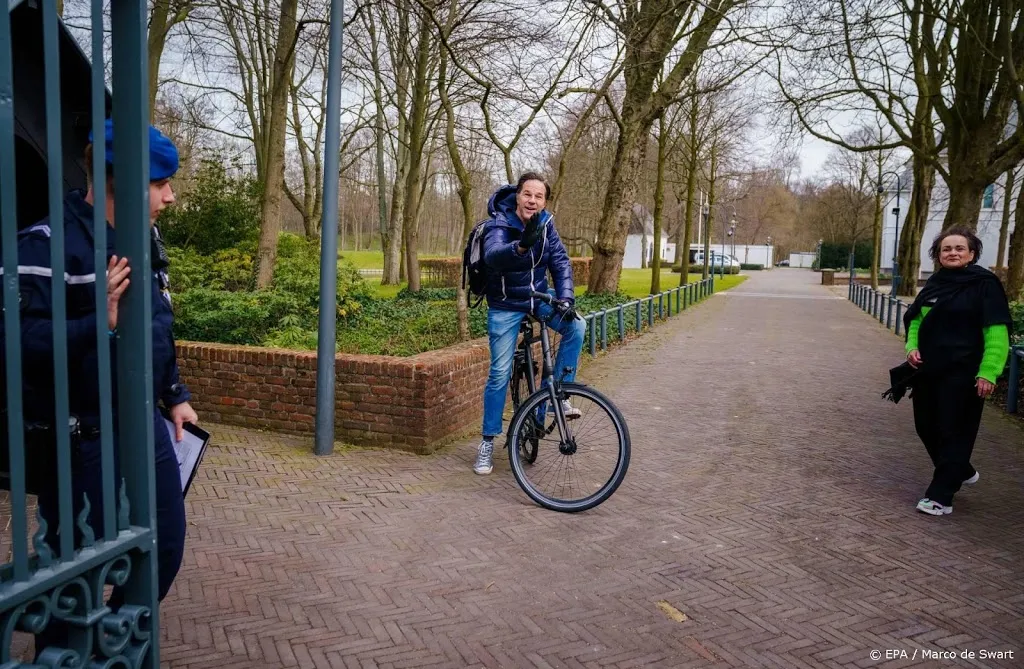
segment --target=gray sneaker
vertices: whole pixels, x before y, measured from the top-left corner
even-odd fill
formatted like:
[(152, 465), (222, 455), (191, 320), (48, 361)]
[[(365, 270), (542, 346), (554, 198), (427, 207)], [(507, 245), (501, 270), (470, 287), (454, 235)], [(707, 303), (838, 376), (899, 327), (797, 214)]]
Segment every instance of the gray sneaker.
[(473, 468), (475, 473), (481, 475), (486, 475), (491, 473), (493, 469), (493, 441), (487, 440), (482, 440), (478, 447), (478, 454)]
[(570, 404), (569, 400), (562, 400), (562, 405), (564, 416), (565, 414), (566, 419), (571, 420), (578, 418), (582, 415), (580, 410), (574, 407)]

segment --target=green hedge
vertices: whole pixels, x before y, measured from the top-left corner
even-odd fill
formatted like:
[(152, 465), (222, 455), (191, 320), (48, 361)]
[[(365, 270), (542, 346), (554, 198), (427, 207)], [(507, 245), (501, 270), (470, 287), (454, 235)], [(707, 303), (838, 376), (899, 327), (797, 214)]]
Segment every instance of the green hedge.
[[(849, 264), (849, 256), (851, 247), (850, 243), (840, 243), (826, 242), (821, 245), (820, 258), (820, 268), (832, 269), (847, 268)], [(872, 242), (859, 242), (855, 248), (855, 267), (870, 267), (872, 263)]]
[(760, 271), (764, 269), (764, 264), (745, 263), (740, 264), (740, 269), (743, 270)]
[[(249, 249), (230, 249), (203, 256), (193, 249), (169, 249), (171, 285), (175, 315), (175, 333), (179, 339), (233, 344), (315, 348), (319, 309), (319, 244), (285, 232), (280, 237), (277, 260), (270, 289), (251, 291), (253, 264)], [(336, 314), (339, 319), (350, 319), (360, 310), (372, 291), (349, 261), (343, 260), (338, 263)]]

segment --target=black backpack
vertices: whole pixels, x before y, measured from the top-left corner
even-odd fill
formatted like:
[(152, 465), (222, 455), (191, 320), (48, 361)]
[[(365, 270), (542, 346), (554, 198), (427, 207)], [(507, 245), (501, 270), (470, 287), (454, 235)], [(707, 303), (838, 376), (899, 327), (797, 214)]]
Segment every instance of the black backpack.
[(490, 219), (485, 219), (474, 226), (469, 235), (464, 251), (462, 269), (462, 285), (464, 289), (468, 289), (469, 294), (477, 297), (476, 303), (470, 305), (473, 309), (482, 302), (486, 294), (487, 270), (484, 260), (484, 249), (483, 245), (486, 225)]

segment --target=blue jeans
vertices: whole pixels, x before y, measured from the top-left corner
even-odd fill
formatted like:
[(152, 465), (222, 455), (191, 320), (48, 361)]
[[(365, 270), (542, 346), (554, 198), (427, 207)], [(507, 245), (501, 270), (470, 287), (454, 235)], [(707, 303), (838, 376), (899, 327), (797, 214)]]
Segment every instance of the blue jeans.
[[(507, 392), (520, 325), (527, 314), (522, 312), (490, 309), (488, 313), (488, 330), (490, 349), (490, 371), (484, 394), (484, 410), (482, 434), (485, 438), (492, 438), (502, 433), (502, 421)], [(542, 302), (537, 305), (537, 317), (547, 320), (547, 325), (562, 336), (554, 364), (553, 374), (561, 375), (565, 367), (571, 367), (571, 371), (565, 374), (562, 380), (569, 383), (574, 380), (584, 341), (586, 323), (582, 320), (565, 320), (554, 314), (554, 308)]]

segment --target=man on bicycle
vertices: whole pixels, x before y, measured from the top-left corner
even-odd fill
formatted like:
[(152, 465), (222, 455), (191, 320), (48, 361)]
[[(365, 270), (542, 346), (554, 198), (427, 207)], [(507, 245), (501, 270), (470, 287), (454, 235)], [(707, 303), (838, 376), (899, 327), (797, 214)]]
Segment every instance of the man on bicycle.
[[(482, 437), (474, 467), (476, 474), (489, 475), (493, 469), (493, 439), (502, 432), (502, 419), (519, 330), (523, 320), (529, 313), (539, 317), (562, 336), (553, 371), (565, 382), (573, 382), (584, 340), (586, 325), (584, 320), (563, 316), (559, 308), (574, 305), (574, 284), (569, 256), (553, 224), (553, 217), (545, 208), (551, 188), (540, 174), (528, 171), (520, 177), (516, 185), (504, 185), (492, 195), (488, 204), (489, 221), (484, 229), (484, 263), (487, 269), (488, 332), (490, 349), (490, 371), (484, 394)], [(553, 277), (555, 306), (533, 299), (532, 292), (548, 292), (547, 272)], [(579, 417), (579, 411), (564, 401), (563, 406), (567, 418)]]

